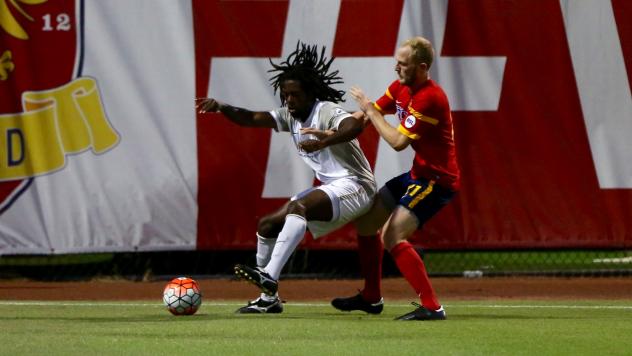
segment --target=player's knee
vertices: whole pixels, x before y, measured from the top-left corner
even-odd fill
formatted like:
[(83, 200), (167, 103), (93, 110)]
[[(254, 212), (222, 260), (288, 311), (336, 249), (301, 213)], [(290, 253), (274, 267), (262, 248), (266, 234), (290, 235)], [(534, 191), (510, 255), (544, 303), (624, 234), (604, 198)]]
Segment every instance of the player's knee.
[(261, 218), (258, 222), (257, 231), (259, 235), (265, 238), (276, 238), (279, 232), (282, 227), (283, 221), (277, 221), (274, 216), (269, 216), (269, 215)]
[(384, 248), (388, 251), (390, 252), (395, 246), (404, 241), (406, 241), (406, 239), (402, 239), (397, 237), (398, 236), (392, 236), (385, 235), (387, 236), (383, 236)]
[(287, 214), (292, 214), (302, 216), (304, 217), (306, 214), (306, 206), (299, 201), (294, 201), (290, 202), (287, 209)]

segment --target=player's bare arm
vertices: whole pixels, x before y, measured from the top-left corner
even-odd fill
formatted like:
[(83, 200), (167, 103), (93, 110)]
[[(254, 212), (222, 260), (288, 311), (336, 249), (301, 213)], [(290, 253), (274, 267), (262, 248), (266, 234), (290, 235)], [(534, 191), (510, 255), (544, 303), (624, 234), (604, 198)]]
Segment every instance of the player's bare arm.
[(320, 139), (316, 140), (306, 140), (300, 143), (299, 145), (304, 151), (309, 152), (317, 151), (329, 146), (350, 141), (360, 135), (364, 127), (363, 122), (353, 117), (347, 117), (340, 123), (337, 130), (325, 130), (325, 131), (309, 128), (301, 129), (301, 133), (306, 134), (313, 134)]
[(397, 151), (401, 151), (410, 145), (411, 139), (401, 133), (387, 122), (384, 117), (373, 105), (361, 88), (356, 87), (352, 87), (349, 92), (353, 98), (358, 104), (360, 108), (368, 117), (380, 135), (391, 147)]
[(322, 130), (314, 128), (308, 127), (309, 128), (304, 128), (300, 129), (300, 133), (304, 135), (312, 135), (321, 140), (335, 133), (335, 130)]
[[(310, 134), (316, 137), (321, 140), (332, 135), (337, 131), (333, 130), (322, 130), (314, 128), (309, 127), (307, 128), (303, 128), (300, 130), (301, 134), (306, 134), (304, 135)], [(361, 111), (357, 111), (352, 114), (352, 117), (361, 122), (363, 127), (366, 127), (370, 122), (369, 118)]]
[(370, 124), (371, 124), (371, 122), (368, 116), (362, 111), (357, 111), (352, 114), (352, 115), (355, 119), (360, 120), (365, 128)]
[[(301, 134), (306, 135), (313, 135), (320, 140), (322, 140), (332, 135), (337, 131), (333, 130), (321, 130), (311, 127), (307, 127), (301, 130)], [(355, 119), (359, 121), (363, 129), (371, 122), (368, 117), (361, 111), (357, 111), (350, 115)]]
[(276, 123), (270, 112), (256, 112), (226, 104), (211, 98), (196, 98), (196, 108), (199, 113), (221, 113), (231, 121), (241, 126), (253, 127), (276, 128)]

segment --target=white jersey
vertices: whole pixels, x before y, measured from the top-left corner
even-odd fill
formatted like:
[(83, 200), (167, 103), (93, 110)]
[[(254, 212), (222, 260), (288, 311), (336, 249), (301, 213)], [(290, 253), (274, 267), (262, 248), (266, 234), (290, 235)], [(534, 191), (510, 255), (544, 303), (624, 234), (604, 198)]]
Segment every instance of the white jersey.
[(376, 193), (376, 183), (369, 164), (360, 147), (357, 139), (327, 147), (322, 150), (310, 153), (303, 151), (298, 145), (301, 141), (317, 138), (312, 135), (302, 135), (300, 129), (309, 127), (321, 130), (337, 130), (340, 123), (351, 115), (335, 103), (326, 101), (317, 101), (307, 119), (303, 122), (296, 119), (291, 115), (286, 107), (275, 109), (270, 112), (276, 122), (276, 131), (287, 131), (291, 133), (294, 145), (298, 153), (314, 172), (316, 178), (323, 183), (327, 184), (337, 179), (346, 178), (357, 180), (371, 195)]

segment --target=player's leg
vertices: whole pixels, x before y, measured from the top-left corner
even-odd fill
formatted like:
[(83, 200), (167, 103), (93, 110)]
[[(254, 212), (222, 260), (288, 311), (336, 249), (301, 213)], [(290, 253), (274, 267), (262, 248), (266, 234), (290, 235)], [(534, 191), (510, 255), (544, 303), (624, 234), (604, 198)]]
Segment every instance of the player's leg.
[(430, 281), (423, 261), (412, 245), (407, 241), (413, 234), (415, 230), (419, 228), (442, 208), (452, 197), (454, 193), (438, 186), (432, 181), (410, 179), (407, 184), (407, 189), (383, 229), (383, 237), (386, 249), (390, 252), (401, 273), (420, 297), (421, 305), (414, 311), (397, 318), (401, 320), (436, 320), (445, 319), (445, 312), (438, 301)]
[(254, 268), (243, 265), (235, 265), (235, 273), (242, 278), (254, 284), (261, 289), (264, 294), (271, 297), (277, 295), (279, 277), (282, 270), (289, 258), (303, 238), (307, 227), (307, 219), (320, 220), (331, 220), (333, 213), (331, 201), (326, 193), (319, 189), (311, 189), (302, 193), (287, 204), (283, 226), (279, 233), (269, 261), (264, 268)]
[(383, 235), (386, 249), (389, 251), (399, 270), (415, 291), (420, 298), (423, 306), (432, 310), (436, 310), (441, 307), (437, 300), (436, 296), (429, 279), (423, 261), (412, 245), (407, 240), (414, 232), (417, 228), (418, 224), (418, 220), (412, 212), (405, 208), (400, 206), (393, 213), (385, 225)]
[(390, 211), (378, 193), (370, 211), (366, 214), (356, 219), (355, 224), (357, 229), (358, 239), (358, 250), (361, 269), (364, 280), (364, 287), (361, 292), (364, 299), (369, 302), (375, 303), (381, 300), (381, 285), (382, 265), (384, 246), (379, 231), (390, 215)]
[(361, 273), (364, 280), (364, 288), (356, 295), (351, 297), (335, 298), (331, 303), (337, 310), (346, 311), (360, 310), (373, 314), (379, 314), (383, 309), (383, 300), (381, 290), (381, 283), (382, 265), (384, 245), (378, 232), (388, 217), (390, 213), (387, 207), (383, 204), (382, 199), (377, 195), (369, 212), (357, 218), (354, 222), (357, 231), (358, 251)]
[[(289, 201), (275, 211), (266, 215), (259, 220), (257, 228), (257, 243), (256, 262), (258, 268), (262, 268), (267, 265), (271, 257), (274, 246), (277, 240), (277, 236), (282, 229)], [(247, 305), (238, 309), (236, 313), (250, 314), (253, 313), (283, 313), (283, 307), (282, 302), (277, 292), (273, 295), (268, 295), (262, 292), (260, 297), (247, 303)]]
[(299, 194), (288, 204), (284, 224), (279, 234), (269, 262), (264, 269), (255, 269), (241, 265), (236, 266), (236, 273), (245, 279), (258, 286), (265, 294), (272, 295), (278, 290), (278, 278), (285, 264), (304, 236), (307, 226), (314, 237), (317, 238), (333, 231), (364, 214), (370, 209), (373, 198), (361, 184), (354, 180), (343, 178), (330, 183), (313, 188)]
[(277, 241), (272, 253), (271, 259), (264, 269), (273, 279), (278, 280), (280, 273), (294, 251), (303, 239), (307, 228), (307, 220), (330, 221), (333, 215), (332, 203), (328, 195), (323, 191), (319, 189), (314, 189), (305, 195), (299, 197), (288, 204), (284, 225), (278, 236)]
[(268, 264), (278, 235), (282, 229), (284, 224), (288, 206), (290, 202), (289, 200), (281, 207), (275, 211), (261, 218), (258, 223), (256, 237), (257, 235), (257, 249), (256, 258), (257, 266), (263, 268)]
[(398, 320), (416, 320), (420, 319), (425, 320), (430, 318), (422, 317), (426, 314), (432, 312), (436, 319), (444, 319), (445, 315), (432, 286), (423, 261), (412, 245), (406, 239), (411, 236), (418, 227), (418, 221), (414, 214), (409, 210), (399, 205), (393, 213), (385, 225), (383, 235), (386, 247), (404, 277), (409, 283), (421, 300), (421, 306), (414, 311), (406, 314), (398, 318)]

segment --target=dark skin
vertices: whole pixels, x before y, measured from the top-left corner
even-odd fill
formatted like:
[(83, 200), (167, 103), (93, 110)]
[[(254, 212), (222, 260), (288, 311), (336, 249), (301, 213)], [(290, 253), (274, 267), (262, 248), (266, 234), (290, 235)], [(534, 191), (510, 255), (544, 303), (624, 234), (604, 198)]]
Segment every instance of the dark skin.
[[(258, 234), (267, 238), (276, 238), (283, 226), (287, 214), (293, 214), (302, 216), (307, 220), (330, 221), (333, 216), (331, 201), (327, 194), (320, 190), (316, 189), (300, 199), (287, 202), (278, 210), (261, 218), (258, 223)], [(232, 106), (218, 101), (212, 98), (197, 98), (196, 103), (196, 108), (199, 113), (220, 112), (231, 121), (241, 126), (265, 128), (276, 128), (276, 123), (270, 112), (257, 112)], [(363, 120), (355, 114), (355, 116), (344, 119), (339, 125), (338, 130), (322, 136), (317, 140), (306, 140), (299, 143), (300, 148), (307, 152), (314, 152), (336, 144), (349, 141), (358, 136), (363, 128)], [(303, 89), (300, 82), (295, 80), (288, 80), (281, 83), (280, 91), (290, 113), (293, 117), (302, 122), (308, 118), (317, 99), (310, 93)], [(310, 133), (308, 129), (301, 132)]]

